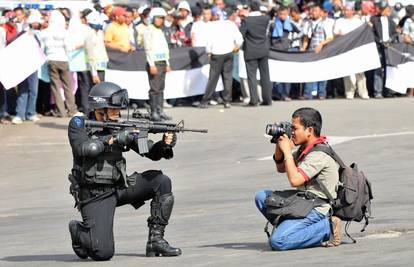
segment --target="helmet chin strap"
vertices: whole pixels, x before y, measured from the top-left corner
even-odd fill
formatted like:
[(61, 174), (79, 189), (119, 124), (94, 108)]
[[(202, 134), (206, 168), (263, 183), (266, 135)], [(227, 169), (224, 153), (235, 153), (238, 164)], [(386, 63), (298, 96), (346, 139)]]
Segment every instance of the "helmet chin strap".
[(108, 110), (107, 108), (104, 108), (104, 113), (103, 120), (105, 121), (109, 121), (108, 112), (107, 114)]

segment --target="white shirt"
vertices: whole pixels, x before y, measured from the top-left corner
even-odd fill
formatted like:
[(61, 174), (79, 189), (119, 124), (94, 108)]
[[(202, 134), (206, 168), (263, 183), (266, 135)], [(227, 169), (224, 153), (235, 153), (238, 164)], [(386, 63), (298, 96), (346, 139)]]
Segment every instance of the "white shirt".
[(1, 26), (0, 27), (0, 49), (4, 48), (6, 45), (6, 33), (5, 29)]
[(128, 25), (128, 30), (130, 38), (130, 41), (131, 45), (135, 47), (136, 46), (135, 35), (134, 25), (131, 23), (132, 24)]
[(207, 53), (211, 53), (214, 55), (222, 55), (226, 54), (231, 53), (236, 46), (240, 47), (243, 42), (243, 38), (240, 32), (235, 23), (231, 21), (227, 20), (220, 20), (211, 22), (210, 28), (210, 32), (208, 40), (206, 49)]
[(60, 61), (67, 62), (68, 60), (67, 51), (71, 51), (70, 46), (71, 41), (67, 30), (61, 28), (49, 27), (42, 31), (41, 31), (40, 35), (42, 44), (44, 47), (46, 56), (49, 61)]
[(367, 23), (370, 22), (371, 15), (364, 15), (360, 17), (360, 19), (363, 23)]
[(189, 14), (184, 21), (183, 19), (180, 24), (181, 27), (184, 28), (190, 23), (193, 22), (193, 19)]
[(386, 42), (390, 40), (389, 29), (388, 21), (388, 17), (384, 16), (382, 16), (380, 17), (382, 28), (382, 41)]
[(169, 50), (167, 42), (164, 34), (162, 29), (158, 28), (151, 24), (145, 32), (144, 39), (144, 47), (146, 54), (147, 61), (150, 66), (154, 66), (156, 61), (166, 61), (167, 65), (169, 65)]
[(344, 35), (354, 30), (359, 27), (363, 24), (361, 20), (355, 17), (351, 17), (353, 18), (340, 18), (336, 21), (334, 29), (334, 34), (337, 35)]
[(206, 22), (201, 20), (194, 23), (191, 30), (191, 35), (194, 36), (195, 41), (194, 46), (197, 47), (206, 47), (209, 37), (208, 38), (209, 32), (209, 28), (211, 24), (211, 22)]
[(326, 36), (326, 39), (331, 38), (333, 38), (333, 32), (334, 26), (336, 22), (336, 20), (332, 18), (328, 17), (322, 20), (322, 21)]
[(259, 11), (252, 11), (254, 12), (250, 12), (248, 16), (254, 17), (255, 16), (260, 16), (263, 14)]

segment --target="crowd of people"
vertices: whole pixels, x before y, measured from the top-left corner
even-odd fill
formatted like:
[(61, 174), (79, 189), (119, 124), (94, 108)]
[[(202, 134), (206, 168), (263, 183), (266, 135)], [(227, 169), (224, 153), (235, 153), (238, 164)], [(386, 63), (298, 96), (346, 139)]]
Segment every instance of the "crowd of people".
[[(211, 3), (199, 2), (192, 6), (185, 0), (168, 9), (163, 4), (156, 2), (151, 6), (146, 5), (136, 8), (114, 4), (111, 0), (96, 1), (95, 7), (78, 11), (62, 8), (51, 10), (16, 8), (12, 10), (2, 10), (0, 18), (0, 50), (11, 43), (21, 34), (27, 32), (34, 35), (46, 54), (47, 62), (43, 67), (28, 77), (12, 90), (5, 90), (0, 83), (0, 116), (2, 124), (21, 124), (24, 120), (37, 121), (44, 115), (63, 117), (89, 113), (88, 94), (92, 86), (104, 80), (108, 61), (107, 48), (125, 53), (141, 49), (145, 50), (150, 85), (149, 104), (152, 120), (171, 119), (163, 110), (165, 106), (188, 104), (202, 108), (223, 103), (225, 108), (231, 108), (231, 102), (242, 101), (248, 106), (271, 105), (274, 100), (342, 98), (354, 99), (356, 91), (361, 99), (391, 97), (396, 95), (385, 87), (385, 66), (384, 43), (397, 42), (414, 43), (414, 6), (409, 5), (404, 7), (399, 3), (392, 7), (387, 2), (327, 0), (320, 2), (302, 0), (277, 2), (270, 7), (254, 0), (245, 5), (229, 6), (222, 0), (215, 0)], [(345, 35), (364, 23), (369, 23), (374, 33), (382, 65), (379, 69), (338, 79), (300, 84), (272, 83), (269, 78), (268, 55), (269, 49), (292, 51), (312, 51), (318, 53), (337, 36)], [(169, 63), (169, 50), (179, 47), (205, 47), (210, 59), (210, 72), (204, 95), (184, 99), (164, 100), (165, 74), (171, 70)], [(71, 56), (78, 51), (85, 53), (83, 68), (71, 69), (70, 64)], [(238, 62), (242, 50), (248, 79), (239, 77)], [(214, 92), (221, 75), (224, 89), (221, 93)], [(413, 88), (408, 88), (406, 96), (414, 96)], [(258, 83), (256, 74), (259, 69), (261, 79)], [(141, 105), (148, 106), (146, 102), (139, 101)], [(18, 60), (9, 64), (20, 64)], [(65, 94), (62, 98), (61, 88)]]

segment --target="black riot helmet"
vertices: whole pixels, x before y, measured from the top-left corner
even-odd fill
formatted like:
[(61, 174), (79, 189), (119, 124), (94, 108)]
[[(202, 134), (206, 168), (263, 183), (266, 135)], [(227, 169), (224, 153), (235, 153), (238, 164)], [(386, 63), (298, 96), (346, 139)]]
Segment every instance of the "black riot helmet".
[(108, 82), (101, 82), (92, 87), (89, 94), (88, 98), (90, 106), (92, 110), (103, 108), (118, 108), (120, 109), (127, 108), (129, 103), (128, 92), (126, 89), (122, 89), (121, 87), (114, 83)]

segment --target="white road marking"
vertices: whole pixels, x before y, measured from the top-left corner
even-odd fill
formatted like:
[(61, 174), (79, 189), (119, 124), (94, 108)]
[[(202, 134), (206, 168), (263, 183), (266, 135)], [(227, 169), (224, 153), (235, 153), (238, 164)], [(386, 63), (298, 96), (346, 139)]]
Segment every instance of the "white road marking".
[[(406, 132), (401, 132), (382, 134), (375, 134), (356, 136), (349, 137), (347, 136), (329, 136), (327, 140), (329, 144), (333, 146), (339, 144), (359, 139), (381, 138), (386, 137), (398, 136), (407, 135), (413, 135), (414, 131), (408, 131)], [(273, 160), (273, 154), (272, 156), (268, 156), (259, 158), (256, 160), (260, 161)], [(271, 138), (267, 135), (265, 135), (266, 138)]]
[(395, 238), (400, 237), (402, 234), (403, 233), (399, 231), (395, 231), (392, 230), (382, 233), (369, 234), (363, 237), (359, 238), (360, 239), (378, 239)]

